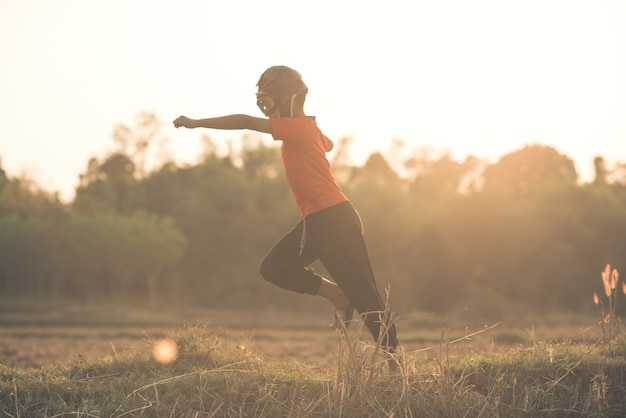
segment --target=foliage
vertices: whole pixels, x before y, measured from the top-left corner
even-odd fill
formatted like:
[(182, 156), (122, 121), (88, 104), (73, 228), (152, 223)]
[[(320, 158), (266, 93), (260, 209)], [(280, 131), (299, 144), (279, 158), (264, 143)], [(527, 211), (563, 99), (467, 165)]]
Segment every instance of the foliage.
[(171, 292), (170, 280), (174, 269), (185, 248), (186, 240), (170, 219), (162, 218), (142, 212), (137, 212), (132, 215), (121, 215), (103, 211), (92, 216), (73, 213), (61, 222), (54, 223), (36, 218), (22, 219), (15, 215), (0, 216), (0, 287), (2, 293), (16, 297), (65, 298), (78, 298), (89, 301), (111, 296), (126, 297), (135, 295), (154, 303), (159, 293)]
[(575, 186), (577, 176), (573, 161), (557, 152), (554, 148), (536, 145), (531, 145), (502, 157), (498, 163), (486, 168), (483, 176), (485, 190), (508, 196), (518, 197), (533, 194), (540, 188), (550, 185), (569, 187)]
[[(175, 295), (187, 303), (211, 307), (260, 308), (276, 306), (306, 309), (314, 307), (314, 299), (281, 292), (260, 279), (257, 266), (264, 253), (300, 219), (285, 180), (278, 147), (256, 136), (244, 136), (217, 147), (205, 136), (206, 150), (197, 164), (178, 164), (167, 158), (156, 164), (151, 149), (160, 145), (158, 121), (153, 114), (141, 113), (133, 126), (119, 125), (114, 132), (116, 148), (109, 154), (89, 160), (72, 204), (63, 206), (54, 196), (41, 191), (26, 180), (6, 176), (0, 194), (1, 255), (0, 287), (9, 293), (37, 297), (68, 297), (92, 299), (98, 295), (151, 298)], [(370, 256), (380, 287), (391, 286), (391, 303), (400, 315), (417, 311), (446, 312), (458, 305), (475, 316), (500, 317), (522, 306), (536, 310), (564, 309), (592, 313), (595, 306), (586, 296), (599, 289), (590, 279), (596, 275), (597, 266), (609, 263), (618, 269), (625, 269), (626, 240), (626, 188), (619, 163), (613, 171), (596, 159), (596, 180), (588, 184), (578, 184), (572, 160), (549, 146), (532, 145), (503, 156), (492, 164), (471, 157), (460, 163), (447, 154), (437, 156), (424, 150), (405, 151), (397, 142), (391, 156), (374, 152), (362, 166), (350, 165), (349, 139), (339, 140), (332, 167), (342, 186), (363, 217)]]
[[(610, 264), (607, 264), (602, 274), (602, 278), (604, 289), (604, 294), (602, 299), (594, 292), (593, 297), (595, 305), (599, 306), (601, 310), (601, 316), (600, 323), (602, 327), (604, 340), (610, 342), (616, 338), (620, 331), (622, 320), (617, 314), (617, 296), (620, 290), (626, 295), (626, 283), (622, 279), (621, 289), (619, 285), (619, 272), (615, 269), (611, 270)], [(604, 301), (608, 302), (605, 305)]]
[(34, 217), (39, 219), (62, 217), (65, 212), (65, 208), (56, 194), (51, 194), (37, 188), (36, 184), (31, 180), (25, 176), (20, 178), (7, 176), (2, 169), (0, 172), (0, 216), (5, 215), (16, 215), (22, 218), (27, 218)]
[(109, 156), (101, 164), (97, 159), (93, 158), (89, 161), (87, 171), (81, 178), (81, 182), (76, 191), (76, 195), (73, 205), (75, 210), (84, 213), (93, 213), (107, 211), (127, 212), (132, 210), (134, 205), (133, 201), (136, 197), (137, 181), (134, 176), (135, 170), (135, 165), (129, 157), (123, 154), (116, 153)]

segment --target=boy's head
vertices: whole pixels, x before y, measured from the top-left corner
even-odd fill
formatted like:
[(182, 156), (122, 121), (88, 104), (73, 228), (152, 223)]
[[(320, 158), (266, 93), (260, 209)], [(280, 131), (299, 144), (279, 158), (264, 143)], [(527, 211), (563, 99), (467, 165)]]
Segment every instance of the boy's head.
[(299, 72), (291, 68), (284, 66), (272, 66), (265, 71), (261, 76), (257, 84), (258, 89), (256, 94), (257, 98), (257, 105), (266, 116), (268, 116), (278, 109), (281, 117), (293, 117), (294, 113), (303, 113), (303, 109), (304, 102), (308, 89), (303, 81)]

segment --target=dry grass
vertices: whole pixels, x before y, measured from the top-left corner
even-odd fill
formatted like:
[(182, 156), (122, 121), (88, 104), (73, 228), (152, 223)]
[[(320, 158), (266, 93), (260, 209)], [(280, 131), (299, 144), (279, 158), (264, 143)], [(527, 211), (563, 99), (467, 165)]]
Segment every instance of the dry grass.
[[(404, 349), (390, 362), (357, 323), (346, 336), (330, 332), (320, 315), (283, 315), (275, 312), (181, 311), (148, 312), (137, 308), (83, 307), (57, 307), (52, 316), (49, 309), (41, 306), (22, 310), (6, 310), (0, 317), (0, 334), (5, 357), (0, 363), (0, 409), (7, 417), (128, 417), (132, 416), (179, 417), (317, 417), (499, 417), (624, 416), (623, 400), (626, 395), (626, 344), (622, 338), (608, 344), (601, 339), (599, 326), (585, 327), (585, 319), (562, 316), (522, 325), (511, 320), (497, 326), (471, 325), (465, 317), (463, 321), (426, 315), (398, 318)], [(180, 354), (171, 364), (159, 364), (152, 357), (152, 346), (163, 336), (176, 342)], [(10, 357), (12, 350), (24, 355)]]
[(113, 354), (93, 360), (78, 356), (66, 363), (34, 369), (0, 366), (0, 410), (8, 417), (132, 417), (136, 416), (161, 417), (278, 417), (499, 417), (624, 416), (623, 400), (626, 395), (626, 347), (623, 340), (610, 348), (594, 343), (552, 343), (536, 342), (531, 345), (494, 349), (490, 352), (458, 357), (449, 355), (451, 343), (444, 333), (433, 358), (402, 352), (394, 359), (397, 366), (390, 369), (388, 359), (374, 346), (353, 333), (340, 339), (338, 356), (333, 365), (315, 367), (298, 361), (267, 358), (241, 346), (231, 347), (225, 344), (219, 331), (206, 324), (197, 324), (172, 331), (165, 336), (178, 343), (179, 355), (172, 363), (159, 364), (149, 354), (156, 339), (145, 337), (143, 349)]
[[(94, 305), (90, 306), (4, 301), (0, 305), (0, 361), (10, 366), (23, 367), (37, 367), (66, 362), (76, 357), (95, 359), (112, 354), (143, 349), (146, 338), (159, 338), (173, 329), (199, 321), (209, 324), (221, 333), (223, 344), (232, 348), (239, 347), (266, 357), (278, 360), (294, 360), (317, 366), (331, 366), (337, 362), (339, 337), (327, 327), (332, 318), (330, 312), (308, 313), (265, 311), (237, 311), (221, 309), (198, 309), (166, 307), (156, 310), (127, 305)], [(484, 330), (501, 321), (483, 322), (467, 318), (459, 319), (455, 313), (449, 318), (428, 314), (416, 314), (396, 319), (405, 352), (431, 358), (435, 357), (440, 346), (442, 329), (446, 332), (447, 341), (460, 340), (447, 346), (448, 355), (454, 357), (464, 356), (475, 351), (483, 353), (505, 346), (525, 345), (535, 340), (595, 340), (602, 332), (595, 318), (566, 315), (542, 315), (505, 319), (494, 329)], [(367, 333), (360, 329), (362, 340), (368, 340)]]

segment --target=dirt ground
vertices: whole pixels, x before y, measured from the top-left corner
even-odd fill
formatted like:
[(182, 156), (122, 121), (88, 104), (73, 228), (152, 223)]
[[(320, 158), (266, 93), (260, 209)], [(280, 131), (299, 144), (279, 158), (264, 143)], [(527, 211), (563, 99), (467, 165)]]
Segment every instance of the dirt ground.
[[(83, 306), (47, 305), (4, 302), (0, 308), (0, 362), (12, 367), (39, 367), (52, 364), (65, 363), (79, 356), (90, 359), (96, 359), (129, 351), (151, 350), (154, 340), (189, 324), (200, 322), (216, 330), (222, 344), (237, 350), (245, 350), (269, 358), (282, 360), (293, 359), (306, 364), (332, 367), (336, 364), (340, 343), (340, 337), (326, 327), (331, 318), (329, 313), (305, 313), (265, 311), (259, 312), (224, 310), (163, 309), (158, 310), (115, 305)], [(435, 358), (444, 348), (448, 355), (464, 355), (470, 352), (489, 350), (502, 345), (512, 346), (530, 344), (534, 341), (563, 339), (576, 340), (597, 338), (598, 329), (592, 319), (561, 316), (537, 322), (531, 318), (525, 323), (470, 323), (462, 320), (452, 323), (444, 318), (419, 314), (412, 318), (400, 318), (397, 323), (403, 348), (408, 353), (416, 353)], [(362, 330), (362, 324), (358, 323), (350, 328), (353, 333), (359, 332), (367, 344), (371, 338)]]
[(330, 316), (308, 314), (219, 310), (168, 309), (164, 310), (142, 309), (119, 306), (36, 306), (15, 303), (0, 307), (0, 362), (13, 367), (39, 367), (52, 364), (65, 363), (77, 357), (94, 359), (126, 352), (151, 351), (154, 340), (174, 333), (184, 327), (200, 323), (216, 333), (224, 346), (277, 359), (293, 359), (313, 365), (331, 365), (336, 358), (339, 336), (327, 328)]

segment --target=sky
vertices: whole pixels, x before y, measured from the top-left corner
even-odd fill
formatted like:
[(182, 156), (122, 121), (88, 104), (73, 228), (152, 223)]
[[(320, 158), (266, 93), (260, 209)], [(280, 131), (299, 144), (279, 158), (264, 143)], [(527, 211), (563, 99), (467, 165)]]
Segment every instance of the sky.
[(182, 114), (196, 119), (242, 112), (262, 117), (255, 104), (255, 85), (261, 73), (271, 65), (287, 65), (299, 70), (309, 88), (305, 111), (316, 116), (321, 129), (332, 139), (352, 137), (351, 153), (356, 162), (375, 151), (388, 151), (393, 138), (403, 141), (405, 152), (426, 149), (461, 160), (470, 155), (496, 162), (501, 156), (530, 144), (549, 145), (575, 161), (581, 180), (591, 180), (594, 156), (603, 156), (609, 165), (626, 161), (626, 0), (474, 0), (386, 1), (320, 0), (309, 2), (293, 0), (155, 1), (141, 0), (0, 0), (0, 164), (10, 176), (26, 176), (48, 191), (58, 191), (63, 199), (70, 200), (90, 157), (102, 158), (113, 149), (113, 129), (122, 123), (132, 126), (139, 111), (154, 112), (163, 124), (161, 134), (174, 157), (181, 163), (195, 163), (202, 150), (201, 135), (208, 134), (217, 142), (239, 137), (239, 133), (174, 129), (170, 121)]

